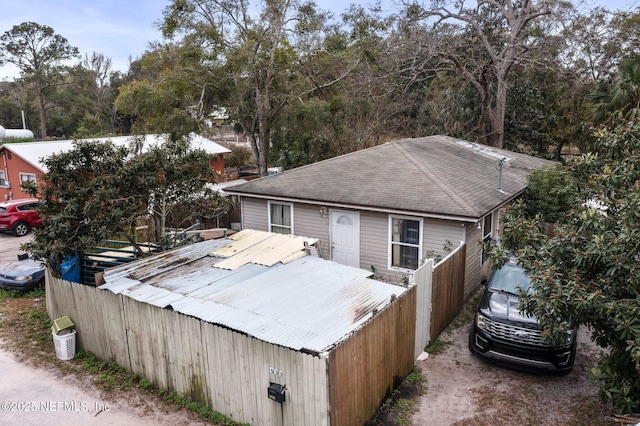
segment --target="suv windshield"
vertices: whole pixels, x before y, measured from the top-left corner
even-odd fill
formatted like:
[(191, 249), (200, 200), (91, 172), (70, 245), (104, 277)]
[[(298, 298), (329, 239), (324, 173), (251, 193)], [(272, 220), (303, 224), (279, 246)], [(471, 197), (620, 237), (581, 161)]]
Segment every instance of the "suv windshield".
[(507, 264), (495, 272), (490, 281), (488, 287), (491, 289), (512, 293), (518, 295), (521, 288), (524, 291), (528, 291), (530, 286), (530, 280), (526, 275), (524, 271), (521, 267), (511, 264)]

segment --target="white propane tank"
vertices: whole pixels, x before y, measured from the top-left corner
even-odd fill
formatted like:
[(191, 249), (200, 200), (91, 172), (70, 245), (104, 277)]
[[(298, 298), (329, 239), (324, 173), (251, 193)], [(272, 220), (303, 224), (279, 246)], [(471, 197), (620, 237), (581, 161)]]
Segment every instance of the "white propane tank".
[(6, 129), (0, 125), (0, 139), (14, 138), (21, 139), (33, 139), (34, 135), (32, 131), (25, 129)]

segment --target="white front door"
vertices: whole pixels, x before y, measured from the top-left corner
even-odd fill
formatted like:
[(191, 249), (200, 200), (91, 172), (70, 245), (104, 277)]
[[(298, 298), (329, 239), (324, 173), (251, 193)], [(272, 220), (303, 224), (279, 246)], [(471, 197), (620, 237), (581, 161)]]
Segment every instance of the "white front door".
[(359, 250), (359, 238), (360, 234), (359, 219), (359, 213), (339, 210), (331, 210), (330, 214), (331, 220), (331, 260), (349, 266), (360, 267)]

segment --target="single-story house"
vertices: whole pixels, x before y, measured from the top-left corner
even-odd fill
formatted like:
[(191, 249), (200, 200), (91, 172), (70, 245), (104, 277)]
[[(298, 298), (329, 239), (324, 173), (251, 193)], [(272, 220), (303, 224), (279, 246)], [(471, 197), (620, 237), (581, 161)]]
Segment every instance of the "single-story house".
[[(41, 160), (55, 154), (68, 151), (73, 148), (73, 140), (60, 140), (56, 141), (47, 141), (12, 143), (0, 145), (0, 200), (18, 199), (30, 196), (20, 189), (20, 183), (27, 181), (35, 181), (46, 172), (46, 167)], [(220, 174), (224, 174), (224, 155), (232, 151), (206, 138), (195, 134), (190, 134), (191, 147), (195, 149), (202, 149), (211, 155), (215, 155), (217, 159), (210, 161), (210, 167)], [(142, 148), (166, 142), (167, 135), (149, 135), (141, 136), (125, 136), (85, 139), (83, 141), (93, 142), (110, 141), (119, 146), (131, 146), (134, 140), (142, 138)]]
[(524, 192), (527, 186), (527, 176), (531, 171), (553, 165), (551, 161), (519, 153), (493, 148), (446, 136), (431, 136), (395, 141), (283, 172), (229, 188), (226, 192), (240, 198), (241, 228), (310, 236), (319, 239), (323, 256), (336, 262), (372, 271), (378, 279), (397, 284), (408, 284), (411, 275), (427, 258), (442, 256), (462, 242), (467, 243), (464, 294), (465, 299), (473, 292), (490, 268), (479, 242), (499, 238), (499, 210)]
[(82, 285), (47, 276), (47, 308), (51, 319), (67, 314), (75, 324), (79, 347), (94, 352), (100, 359), (114, 361), (159, 386), (206, 405), (238, 422), (260, 425), (360, 425), (369, 420), (383, 400), (414, 367), (416, 291), (371, 279), (371, 272), (322, 259), (315, 255), (313, 238), (245, 230), (228, 237), (200, 242), (106, 270), (103, 285), (96, 287)]

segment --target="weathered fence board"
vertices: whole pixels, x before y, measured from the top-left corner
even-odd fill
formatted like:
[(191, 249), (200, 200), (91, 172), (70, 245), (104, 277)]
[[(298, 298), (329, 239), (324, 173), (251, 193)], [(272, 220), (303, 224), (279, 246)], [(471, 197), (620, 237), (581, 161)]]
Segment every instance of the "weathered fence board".
[(431, 302), (432, 306), (431, 312), (430, 337), (432, 343), (439, 335), (461, 311), (464, 303), (464, 288), (466, 249), (466, 244), (463, 244), (446, 258), (435, 266), (433, 270)]
[[(380, 401), (396, 387), (414, 367), (414, 360), (416, 300), (416, 288), (414, 287), (404, 293), (384, 310), (373, 318), (358, 332), (339, 344), (329, 355), (329, 387), (330, 423), (334, 425), (362, 425), (376, 412)], [(371, 341), (377, 342), (377, 348), (371, 348)]]
[[(161, 387), (207, 405), (236, 421), (259, 425), (297, 425), (363, 424), (374, 414), (381, 401), (414, 367), (416, 291), (411, 288), (327, 354), (313, 355), (271, 344), (228, 329), (98, 288), (68, 282), (49, 275), (47, 281), (47, 303), (49, 315), (53, 318), (69, 315), (77, 326), (79, 348), (94, 352), (101, 359), (112, 360)], [(286, 402), (282, 405), (267, 398), (267, 388), (270, 382), (287, 384)]]

